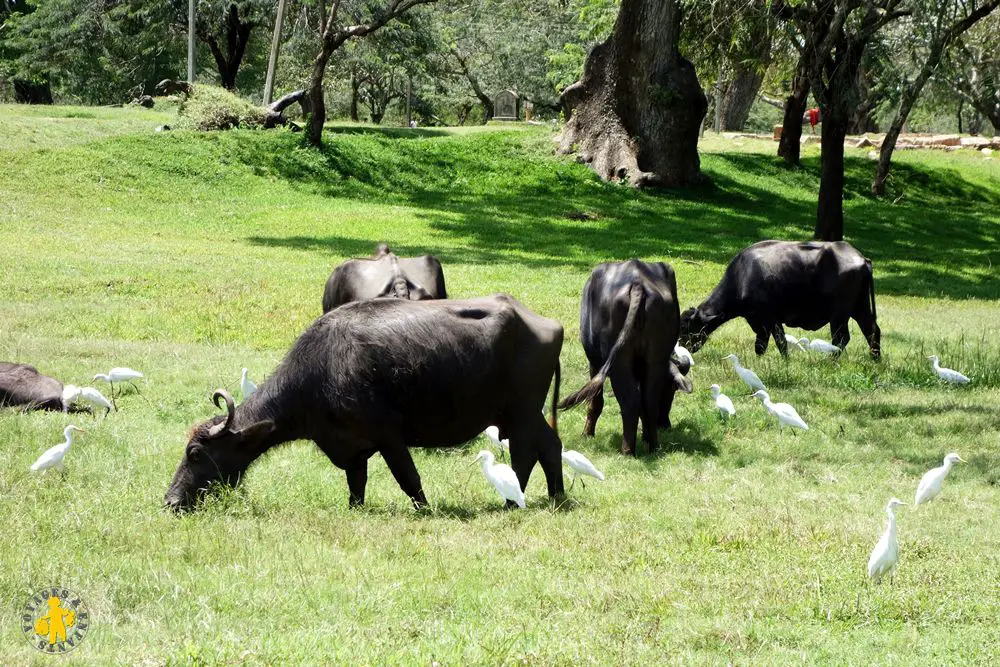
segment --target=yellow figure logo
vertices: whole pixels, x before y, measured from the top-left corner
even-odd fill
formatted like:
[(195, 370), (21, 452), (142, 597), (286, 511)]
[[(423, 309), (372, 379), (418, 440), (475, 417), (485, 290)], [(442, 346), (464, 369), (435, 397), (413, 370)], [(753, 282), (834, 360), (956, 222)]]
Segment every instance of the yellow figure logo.
[(34, 648), (46, 653), (65, 653), (76, 648), (88, 633), (92, 620), (86, 605), (80, 597), (68, 589), (60, 587), (50, 587), (34, 593), (24, 604), (21, 614), (21, 628), (25, 637)]
[(48, 636), (49, 645), (66, 640), (66, 629), (72, 627), (75, 623), (75, 612), (62, 607), (59, 597), (51, 596), (48, 600), (49, 611), (36, 621), (34, 629), (37, 635)]

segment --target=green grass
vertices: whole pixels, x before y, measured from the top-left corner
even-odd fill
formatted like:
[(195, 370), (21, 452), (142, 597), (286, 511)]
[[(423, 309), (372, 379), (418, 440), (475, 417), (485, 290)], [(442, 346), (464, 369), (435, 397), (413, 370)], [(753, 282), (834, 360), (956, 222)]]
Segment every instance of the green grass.
[[(974, 153), (901, 153), (886, 200), (866, 197), (871, 165), (863, 151), (848, 151), (847, 236), (874, 261), (885, 359), (869, 362), (858, 330), (839, 365), (814, 358), (753, 357), (751, 332), (742, 320), (726, 325), (697, 356), (694, 394), (678, 397), (663, 454), (631, 460), (616, 453), (621, 431), (616, 403), (610, 400), (593, 441), (581, 437), (583, 409), (560, 416), (565, 446), (582, 451), (608, 474), (552, 508), (539, 470), (530, 481), (528, 511), (506, 512), (471, 461), (482, 441), (454, 451), (413, 451), (432, 509), (415, 514), (380, 460), (372, 459), (366, 509), (349, 512), (345, 479), (309, 442), (283, 446), (254, 465), (243, 488), (211, 498), (203, 511), (177, 518), (159, 510), (190, 425), (216, 412), (207, 397), (218, 385), (237, 391), (241, 366), (261, 380), (319, 311), (323, 284), (333, 266), (386, 240), (401, 254), (433, 251), (444, 263), (449, 293), (458, 298), (503, 290), (565, 325), (563, 395), (587, 379), (577, 325), (580, 290), (593, 264), (632, 256), (669, 261), (677, 272), (682, 308), (704, 298), (735, 251), (760, 238), (807, 238), (812, 230), (819, 160), (813, 148), (800, 171), (781, 167), (769, 142), (704, 140), (702, 163), (714, 184), (691, 192), (641, 193), (596, 181), (584, 166), (552, 157), (549, 130), (388, 130), (332, 125), (322, 152), (302, 149), (299, 136), (288, 132), (154, 133), (171, 116), (156, 111), (0, 107), (0, 267), (0, 359), (21, 360), (76, 385), (116, 364), (140, 368), (149, 379), (106, 420), (71, 419), (88, 430), (70, 453), (66, 475), (31, 475), (27, 468), (71, 420), (60, 414), (0, 414), (0, 655), (4, 664), (431, 664), (824, 664), (988, 664), (1000, 651), (1000, 530), (995, 519), (1000, 495), (1000, 281), (993, 265), (1000, 231), (1000, 166)], [(96, 618), (90, 636), (68, 659), (45, 658), (26, 645), (16, 621), (27, 593), (54, 583), (81, 593)], [(954, 469), (938, 502), (899, 513), (902, 562), (893, 587), (867, 585), (862, 572), (892, 494), (911, 501), (919, 475), (954, 449), (970, 462)], [(813, 428), (797, 437), (779, 434), (721, 358), (731, 351), (757, 370), (778, 399), (792, 402)], [(975, 377), (969, 388), (943, 388), (930, 376), (927, 354)], [(735, 398), (738, 419), (727, 428), (710, 409), (712, 382)]]

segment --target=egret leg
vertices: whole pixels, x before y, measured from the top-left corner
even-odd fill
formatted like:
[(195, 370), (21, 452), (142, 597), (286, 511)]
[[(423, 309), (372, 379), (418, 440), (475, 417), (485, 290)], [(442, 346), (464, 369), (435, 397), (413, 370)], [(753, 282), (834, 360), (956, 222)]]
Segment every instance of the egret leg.
[(141, 392), (138, 387), (133, 381), (129, 381), (128, 383), (134, 388), (137, 394), (141, 395)]
[(586, 488), (585, 480), (581, 477), (580, 482), (581, 480), (581, 484), (584, 489)]
[(112, 404), (115, 410), (117, 411), (117, 407), (116, 400), (114, 383), (109, 381)]

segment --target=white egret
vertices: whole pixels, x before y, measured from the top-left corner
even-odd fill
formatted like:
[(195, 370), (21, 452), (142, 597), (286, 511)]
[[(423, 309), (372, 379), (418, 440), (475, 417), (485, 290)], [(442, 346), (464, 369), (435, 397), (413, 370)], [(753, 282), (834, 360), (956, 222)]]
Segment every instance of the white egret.
[(892, 577), (897, 567), (899, 556), (899, 546), (896, 533), (896, 521), (893, 508), (907, 504), (894, 497), (889, 500), (886, 509), (888, 520), (888, 527), (872, 551), (868, 564), (868, 576), (877, 582), (885, 575)]
[(953, 452), (944, 457), (943, 465), (932, 469), (924, 474), (920, 481), (916, 492), (914, 505), (917, 506), (932, 500), (940, 493), (945, 478), (950, 471), (954, 463), (959, 462), (967, 462), (957, 454)]
[(501, 451), (501, 453), (509, 453), (509, 439), (500, 439), (498, 427), (491, 425), (484, 430), (483, 433), (491, 443)]
[(679, 361), (683, 362), (686, 360), (691, 367), (692, 367), (696, 364), (690, 351), (678, 343), (675, 345), (674, 352)]
[(941, 379), (949, 383), (956, 384), (966, 384), (970, 382), (970, 378), (959, 372), (952, 369), (941, 367), (938, 355), (932, 355), (927, 358), (931, 360), (933, 369)]
[(735, 371), (742, 381), (752, 390), (766, 390), (765, 386), (755, 372), (750, 369), (744, 368), (740, 363), (736, 354), (730, 354), (724, 358), (733, 361), (733, 366)]
[(715, 404), (723, 419), (727, 419), (731, 417), (735, 416), (736, 412), (731, 399), (721, 392), (721, 388), (717, 384), (713, 384), (710, 388)]
[(80, 388), (71, 384), (69, 384), (64, 386), (61, 396), (63, 412), (68, 412), (71, 405), (79, 399), (81, 392)]
[(842, 349), (831, 343), (821, 339), (810, 340), (804, 337), (799, 339), (799, 343), (812, 351), (827, 354), (840, 354)]
[(134, 380), (144, 377), (143, 373), (126, 367), (114, 367), (106, 374), (98, 374), (94, 376), (93, 380), (102, 380), (111, 384), (112, 402), (114, 405), (115, 399), (114, 383), (121, 383), (126, 382), (130, 384), (135, 388), (137, 393), (139, 393), (138, 385), (135, 385)]
[(794, 407), (787, 403), (773, 403), (767, 391), (759, 390), (752, 395), (758, 397), (768, 412), (778, 420), (779, 430), (786, 426), (803, 430), (808, 430), (808, 426), (798, 414)]
[(245, 366), (242, 370), (241, 383), (242, 400), (245, 401), (257, 390), (257, 386), (248, 376), (248, 370)]
[(43, 453), (29, 469), (34, 472), (42, 471), (54, 467), (62, 472), (63, 469), (63, 461), (72, 444), (74, 436), (74, 432), (86, 432), (74, 425), (69, 425), (64, 430), (65, 441), (61, 444), (52, 447)]
[[(582, 454), (574, 450), (567, 450), (563, 449), (561, 456), (564, 464), (568, 466), (573, 472), (573, 479), (571, 483), (570, 490), (573, 488), (576, 478), (582, 475), (594, 477), (602, 482), (605, 478), (604, 474), (596, 468), (591, 461)], [(585, 482), (581, 479), (581, 483), (585, 489)]]
[(487, 479), (500, 495), (507, 501), (513, 501), (521, 508), (525, 508), (525, 497), (517, 477), (512, 468), (504, 464), (496, 464), (494, 454), (487, 450), (481, 450), (474, 461), (481, 462), (483, 472)]
[(788, 349), (791, 350), (796, 348), (804, 353), (806, 351), (800, 342), (798, 338), (791, 334), (785, 333), (784, 336)]
[(99, 408), (106, 409), (105, 416), (112, 410), (112, 403), (107, 400), (98, 390), (92, 387), (82, 387), (79, 396), (77, 400), (87, 403), (91, 406), (92, 410)]

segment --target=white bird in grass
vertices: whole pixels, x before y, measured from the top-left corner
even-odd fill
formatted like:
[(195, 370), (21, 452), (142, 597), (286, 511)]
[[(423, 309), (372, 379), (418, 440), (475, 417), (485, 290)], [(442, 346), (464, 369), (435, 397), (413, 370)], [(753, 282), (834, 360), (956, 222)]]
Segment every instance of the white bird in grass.
[(113, 405), (115, 401), (114, 383), (121, 383), (126, 382), (130, 384), (135, 388), (138, 394), (139, 388), (134, 384), (134, 380), (139, 379), (144, 377), (143, 373), (126, 367), (114, 367), (106, 374), (98, 374), (94, 376), (93, 381), (102, 380), (111, 384), (112, 401)]
[(715, 404), (723, 419), (727, 419), (731, 417), (735, 416), (736, 412), (731, 399), (721, 392), (721, 388), (717, 384), (713, 384), (710, 388)]
[(696, 364), (690, 351), (678, 343), (675, 345), (674, 352), (680, 362), (687, 361), (692, 368)]
[(52, 447), (43, 453), (29, 469), (34, 472), (42, 471), (54, 467), (62, 472), (63, 469), (63, 461), (73, 442), (74, 432), (86, 432), (74, 425), (69, 425), (64, 430), (65, 441), (61, 444)]
[(894, 497), (889, 500), (886, 509), (888, 517), (888, 527), (872, 551), (868, 564), (868, 576), (876, 582), (886, 575), (890, 576), (890, 581), (897, 567), (899, 556), (899, 546), (896, 533), (896, 522), (893, 510), (897, 507), (907, 504)]
[(507, 501), (513, 501), (521, 508), (525, 508), (525, 497), (516, 474), (508, 465), (495, 463), (495, 459), (493, 453), (487, 450), (481, 450), (474, 461), (481, 462), (483, 472), (487, 479), (500, 495)]
[(799, 339), (799, 343), (812, 351), (827, 354), (840, 354), (842, 349), (831, 343), (821, 339), (810, 340), (804, 337)]
[[(582, 475), (590, 476), (604, 482), (605, 477), (603, 473), (596, 468), (589, 459), (582, 454), (574, 450), (563, 450), (561, 455), (563, 463), (569, 467), (573, 472), (573, 479), (571, 483), (570, 490), (573, 488), (576, 478)], [(581, 483), (585, 489), (585, 482), (581, 479)]]
[(949, 454), (944, 458), (943, 465), (932, 469), (923, 475), (920, 481), (916, 492), (914, 505), (917, 506), (932, 500), (940, 493), (945, 478), (955, 462), (967, 462), (954, 452)]
[(112, 403), (107, 400), (96, 388), (90, 387), (82, 387), (79, 396), (77, 400), (88, 403), (95, 412), (97, 408), (105, 408), (105, 416), (112, 410)]
[(803, 430), (808, 430), (808, 426), (798, 414), (794, 407), (787, 403), (773, 403), (767, 391), (759, 390), (752, 395), (758, 397), (770, 414), (778, 420), (779, 430), (786, 426)]
[(941, 379), (949, 383), (956, 384), (966, 384), (970, 382), (970, 378), (959, 372), (952, 369), (941, 367), (938, 355), (932, 355), (927, 358), (931, 360), (933, 369)]
[(735, 371), (742, 381), (752, 390), (766, 390), (765, 386), (755, 372), (750, 369), (744, 368), (740, 363), (738, 357), (734, 354), (730, 354), (724, 358), (731, 360)]
[(242, 400), (245, 401), (257, 390), (257, 386), (248, 376), (248, 369), (244, 367), (242, 370), (241, 383)]
[(785, 333), (784, 336), (788, 349), (794, 349), (796, 348), (804, 353), (806, 350), (795, 336), (787, 333)]
[(69, 384), (64, 386), (61, 396), (63, 412), (68, 412), (71, 405), (79, 399), (81, 394), (81, 389), (75, 385)]
[(500, 439), (498, 427), (491, 425), (484, 430), (483, 433), (491, 443), (501, 451), (501, 453), (509, 453), (509, 439)]

